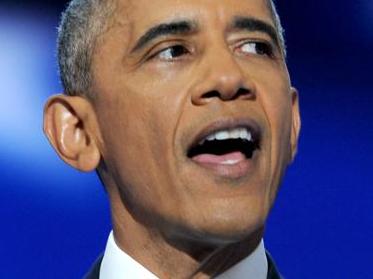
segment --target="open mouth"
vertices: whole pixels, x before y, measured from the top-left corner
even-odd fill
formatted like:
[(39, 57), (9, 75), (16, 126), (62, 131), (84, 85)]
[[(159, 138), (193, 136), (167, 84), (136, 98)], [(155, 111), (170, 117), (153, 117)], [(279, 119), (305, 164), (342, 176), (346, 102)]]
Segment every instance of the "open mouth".
[(260, 149), (260, 133), (258, 127), (244, 126), (240, 126), (232, 128), (222, 128), (212, 131), (206, 135), (203, 135), (197, 139), (195, 144), (191, 145), (186, 155), (195, 162), (211, 168), (217, 168), (221, 169), (222, 166), (232, 167), (236, 165), (242, 170), (242, 163), (253, 158), (255, 151)]

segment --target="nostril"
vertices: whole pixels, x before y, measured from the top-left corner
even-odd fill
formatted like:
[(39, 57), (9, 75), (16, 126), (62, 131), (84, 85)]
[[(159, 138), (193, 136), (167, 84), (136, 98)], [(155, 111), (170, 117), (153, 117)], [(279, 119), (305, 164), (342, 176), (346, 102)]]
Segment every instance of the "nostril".
[(244, 88), (240, 88), (237, 92), (235, 96), (235, 98), (239, 98), (242, 97), (248, 99), (255, 99), (255, 95), (251, 90)]
[(215, 97), (220, 98), (220, 94), (221, 95), (217, 90), (214, 90), (210, 91), (206, 93), (205, 92), (202, 96), (202, 98), (213, 98)]
[(239, 89), (236, 94), (237, 96), (246, 95), (250, 94), (250, 91), (247, 89), (243, 88), (239, 88)]
[(208, 99), (211, 98), (220, 98), (226, 100), (234, 100), (240, 98), (251, 98), (249, 99), (255, 98), (255, 94), (251, 94), (253, 93), (248, 89), (244, 88), (240, 88), (233, 94), (223, 94), (221, 93), (217, 90), (212, 90), (207, 92), (202, 95), (202, 98)]

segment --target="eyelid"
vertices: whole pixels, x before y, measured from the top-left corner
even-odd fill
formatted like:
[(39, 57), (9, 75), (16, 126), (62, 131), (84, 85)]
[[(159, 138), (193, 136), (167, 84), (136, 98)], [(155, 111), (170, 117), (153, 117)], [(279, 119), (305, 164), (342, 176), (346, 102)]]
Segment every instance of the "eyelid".
[[(268, 49), (269, 51), (267, 52), (270, 52), (266, 54), (268, 57), (273, 58), (276, 56), (276, 46), (270, 41), (263, 39), (242, 39), (235, 43), (234, 49), (240, 48), (247, 44), (261, 44), (265, 45)], [(258, 55), (263, 56), (265, 55), (262, 55), (258, 54)]]
[(173, 39), (175, 40), (169, 40), (160, 42), (151, 47), (145, 54), (144, 57), (146, 58), (143, 60), (147, 61), (150, 60), (154, 58), (160, 53), (166, 50), (176, 46), (181, 46), (185, 48), (188, 52), (192, 52), (191, 48), (187, 42), (184, 41), (186, 40), (177, 40)]

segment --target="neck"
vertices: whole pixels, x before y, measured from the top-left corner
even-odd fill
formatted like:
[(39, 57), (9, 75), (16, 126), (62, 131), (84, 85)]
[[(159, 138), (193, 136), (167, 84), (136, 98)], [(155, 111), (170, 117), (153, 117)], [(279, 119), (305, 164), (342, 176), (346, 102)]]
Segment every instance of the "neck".
[(263, 228), (261, 228), (242, 240), (229, 243), (219, 244), (212, 244), (207, 241), (201, 240), (189, 239), (181, 237), (170, 237), (156, 229), (136, 221), (130, 213), (126, 210), (121, 202), (112, 202), (113, 229), (116, 242), (119, 247), (129, 255), (149, 270), (160, 278), (212, 278), (222, 273), (252, 253), (259, 244), (263, 234)]

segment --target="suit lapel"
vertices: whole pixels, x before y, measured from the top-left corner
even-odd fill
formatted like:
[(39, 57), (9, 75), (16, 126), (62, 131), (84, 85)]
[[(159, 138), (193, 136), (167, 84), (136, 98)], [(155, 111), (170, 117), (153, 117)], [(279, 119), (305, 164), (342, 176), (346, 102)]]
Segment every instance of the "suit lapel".
[(273, 259), (269, 253), (267, 251), (266, 253), (268, 264), (268, 272), (267, 279), (283, 279), (283, 278), (277, 269), (277, 268)]
[(100, 270), (101, 264), (103, 257), (103, 255), (101, 255), (95, 262), (92, 266), (90, 270), (83, 278), (84, 279), (99, 279)]
[[(266, 254), (268, 262), (268, 272), (267, 279), (283, 279), (283, 278), (277, 269), (274, 261), (271, 256), (267, 251)], [(103, 255), (101, 255), (95, 262), (92, 267), (90, 271), (82, 278), (84, 279), (99, 279), (100, 268), (103, 257)]]

